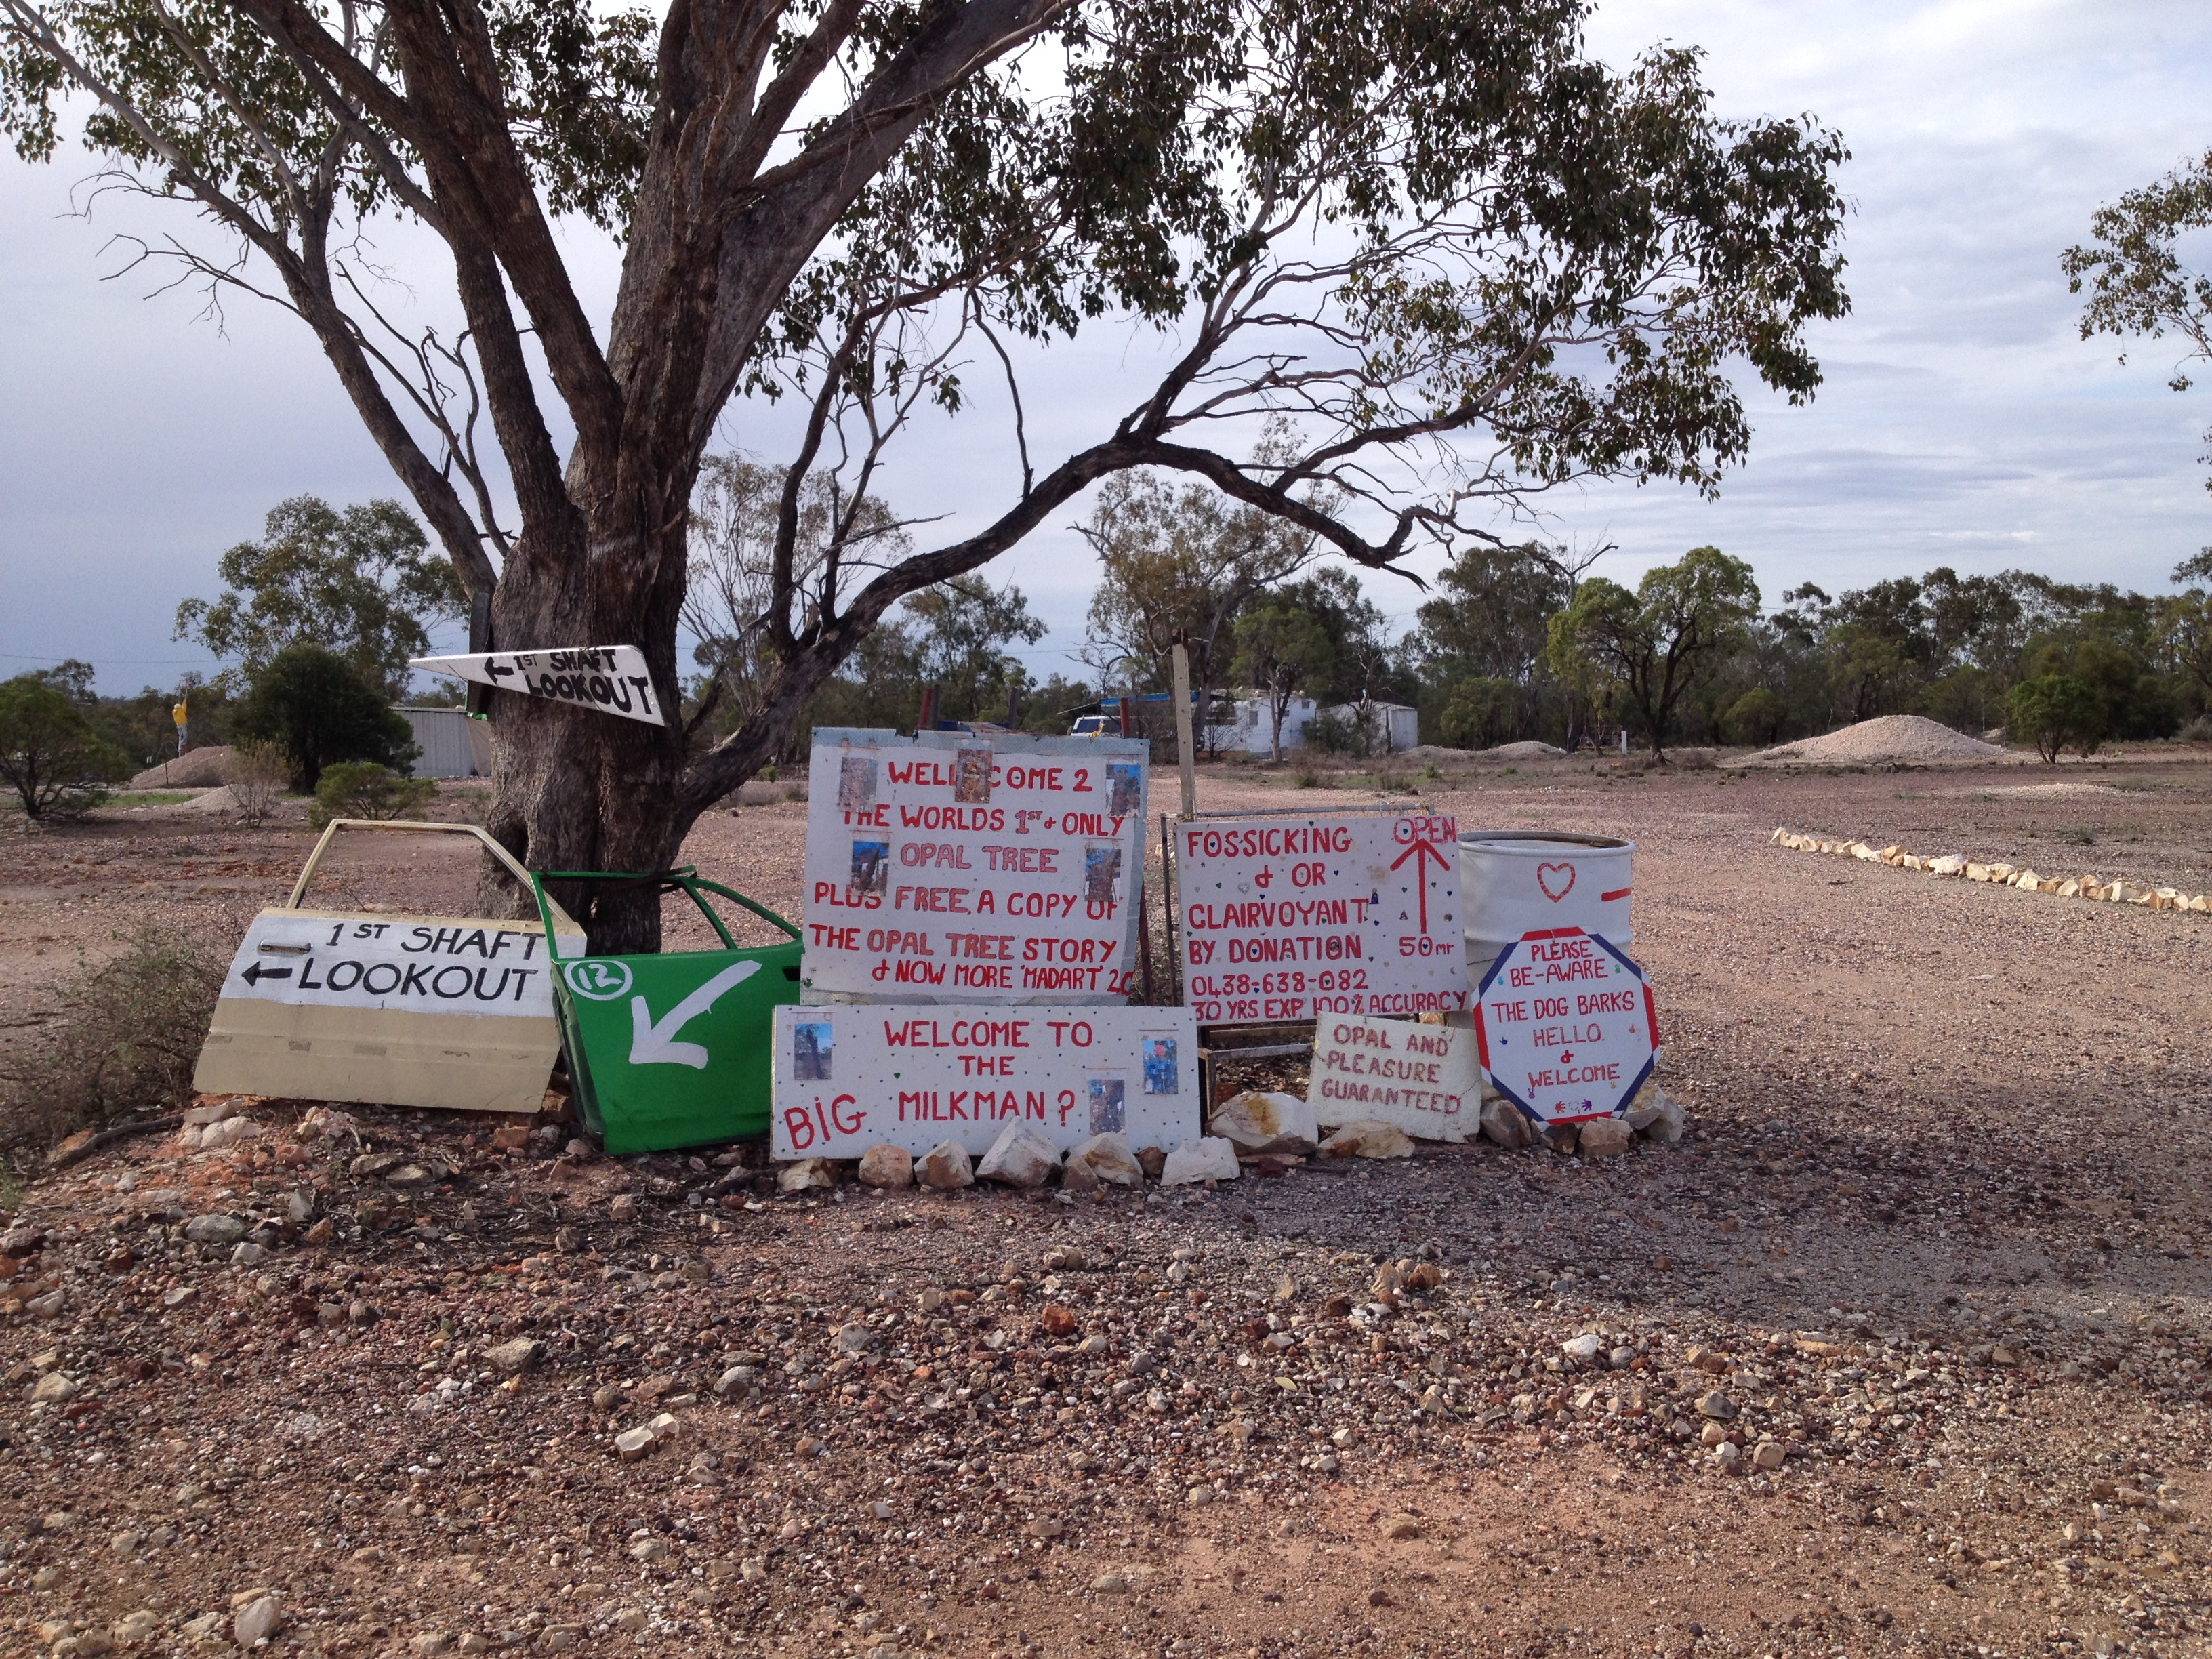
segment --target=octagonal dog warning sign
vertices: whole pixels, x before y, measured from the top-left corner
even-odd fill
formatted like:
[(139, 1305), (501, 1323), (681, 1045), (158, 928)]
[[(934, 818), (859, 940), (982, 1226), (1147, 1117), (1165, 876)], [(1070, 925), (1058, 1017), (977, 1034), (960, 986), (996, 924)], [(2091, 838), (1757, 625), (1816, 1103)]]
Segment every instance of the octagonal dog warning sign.
[(1526, 1115), (1542, 1122), (1565, 1123), (1620, 1115), (1650, 1073), (1660, 1048), (1655, 1001), (1642, 969), (1603, 938), (1569, 928), (1528, 932), (1498, 956), (1478, 992), (1474, 1013), (1480, 1062), (1492, 1087)]

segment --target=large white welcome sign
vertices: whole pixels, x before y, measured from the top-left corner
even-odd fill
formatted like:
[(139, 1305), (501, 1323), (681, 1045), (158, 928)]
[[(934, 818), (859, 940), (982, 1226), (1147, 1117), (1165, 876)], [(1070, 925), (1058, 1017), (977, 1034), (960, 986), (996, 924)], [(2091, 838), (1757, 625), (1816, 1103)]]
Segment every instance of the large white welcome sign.
[(1146, 771), (1143, 745), (1133, 742), (1070, 743), (931, 733), (921, 742), (887, 732), (817, 732), (810, 770), (804, 981), (810, 990), (918, 1001), (1121, 1001), (1130, 991), (1143, 853)]

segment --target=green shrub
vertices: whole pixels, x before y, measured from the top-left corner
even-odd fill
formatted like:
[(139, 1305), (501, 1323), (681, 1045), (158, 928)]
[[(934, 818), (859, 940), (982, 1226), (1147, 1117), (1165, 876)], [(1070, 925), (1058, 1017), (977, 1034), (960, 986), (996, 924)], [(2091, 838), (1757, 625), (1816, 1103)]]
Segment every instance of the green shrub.
[(136, 935), (122, 955), (101, 967), (82, 970), (57, 988), (57, 1013), (9, 1055), (0, 1117), (0, 1145), (17, 1149), (48, 1145), (82, 1127), (100, 1127), (136, 1115), (176, 1109), (190, 1102), (193, 1071), (228, 966), (228, 957), (195, 936), (148, 928)]
[(1447, 746), (1478, 750), (1498, 746), (1522, 736), (1521, 712), (1525, 693), (1521, 686), (1510, 680), (1478, 677), (1465, 680), (1455, 688), (1442, 716), (1442, 732)]
[(29, 673), (0, 683), (0, 778), (16, 795), (27, 817), (33, 820), (76, 818), (107, 798), (106, 785), (128, 778), (131, 766), (123, 751), (98, 735), (78, 705), (65, 692)]
[(381, 690), (367, 681), (342, 657), (319, 646), (301, 641), (285, 647), (259, 672), (231, 720), (235, 738), (275, 744), (290, 757), (296, 787), (314, 791), (325, 768), (344, 761), (372, 762), (404, 770), (416, 753), (407, 721), (389, 707)]
[(1358, 755), (1364, 752), (1364, 735), (1356, 720), (1329, 711), (1318, 714), (1309, 721), (1305, 728), (1304, 741), (1307, 745), (1320, 751), (1341, 755)]
[(2072, 747), (2086, 757), (2096, 748), (2105, 735), (2106, 709), (2102, 700), (2090, 685), (2071, 674), (2049, 674), (2019, 682), (2009, 692), (2008, 730), (2033, 744), (2046, 763), (2055, 763), (2062, 749)]
[(316, 787), (314, 804), (308, 811), (311, 826), (320, 830), (334, 818), (396, 819), (410, 816), (436, 798), (437, 787), (434, 780), (405, 778), (382, 765), (368, 762), (346, 762), (327, 766)]
[(1732, 702), (1720, 722), (1723, 736), (1734, 744), (1764, 748), (1777, 742), (1787, 714), (1782, 700), (1772, 690), (1760, 686), (1748, 689)]
[(222, 773), (243, 822), (257, 826), (264, 822), (281, 798), (285, 785), (294, 769), (289, 757), (273, 744), (244, 740), (233, 745), (223, 761)]

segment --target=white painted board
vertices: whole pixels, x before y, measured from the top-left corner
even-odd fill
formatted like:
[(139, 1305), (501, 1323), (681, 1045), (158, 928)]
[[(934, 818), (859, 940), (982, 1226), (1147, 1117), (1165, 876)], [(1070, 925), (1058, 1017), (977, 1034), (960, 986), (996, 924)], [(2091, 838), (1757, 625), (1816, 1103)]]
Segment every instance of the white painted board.
[(1655, 1000), (1642, 969), (1607, 939), (1571, 927), (1531, 932), (1500, 953), (1480, 989), (1474, 1017), (1481, 1066), (1493, 1089), (1527, 1115), (1547, 1122), (1561, 1123), (1620, 1115), (1650, 1073), (1660, 1048)]
[(1173, 1146), (1200, 1134), (1195, 1022), (1188, 1009), (1146, 1006), (836, 1005), (782, 1006), (776, 1011), (771, 1146), (773, 1158), (858, 1158), (872, 1146), (888, 1142), (919, 1154), (949, 1139), (980, 1156), (1010, 1121), (1026, 1121), (1042, 1131), (1062, 1152), (1096, 1133), (1121, 1132), (1133, 1147)]
[(1146, 766), (1135, 744), (1040, 745), (933, 732), (925, 744), (884, 732), (817, 732), (810, 764), (803, 981), (808, 990), (920, 1002), (1118, 1002), (1128, 995), (1135, 962), (1133, 899), (1141, 879)]
[(549, 963), (539, 923), (460, 918), (366, 918), (353, 915), (271, 909), (256, 916), (230, 966), (220, 998), (311, 1006), (551, 1019), (554, 1012)]
[(1466, 1010), (1468, 1004), (1454, 817), (1419, 809), (1402, 813), (1323, 814), (1179, 822), (1174, 830), (1183, 995), (1203, 1024), (1306, 1019), (1330, 1014), (1398, 1015)]
[(495, 689), (544, 699), (659, 726), (666, 725), (642, 651), (629, 645), (542, 651), (465, 653), (410, 659), (410, 667), (490, 686)]
[(1469, 1029), (1358, 1016), (1323, 1015), (1317, 1020), (1308, 1098), (1320, 1124), (1329, 1127), (1368, 1118), (1391, 1122), (1417, 1138), (1457, 1142), (1473, 1138), (1480, 1129), (1480, 1078), (1474, 1033)]

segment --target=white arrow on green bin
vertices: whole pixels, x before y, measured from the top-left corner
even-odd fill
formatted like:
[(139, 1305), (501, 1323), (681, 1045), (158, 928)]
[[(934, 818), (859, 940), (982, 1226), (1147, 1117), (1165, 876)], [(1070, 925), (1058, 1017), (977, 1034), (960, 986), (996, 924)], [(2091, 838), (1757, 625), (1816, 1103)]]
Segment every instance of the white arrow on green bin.
[(759, 970), (758, 962), (739, 962), (722, 970), (686, 995), (658, 1022), (652, 1021), (644, 995), (632, 998), (633, 1039), (629, 1064), (679, 1064), (703, 1070), (708, 1063), (708, 1050), (702, 1045), (673, 1040), (689, 1021), (708, 1012), (721, 995)]
[(468, 653), (410, 659), (409, 666), (516, 693), (661, 726), (665, 724), (643, 654), (635, 646)]

